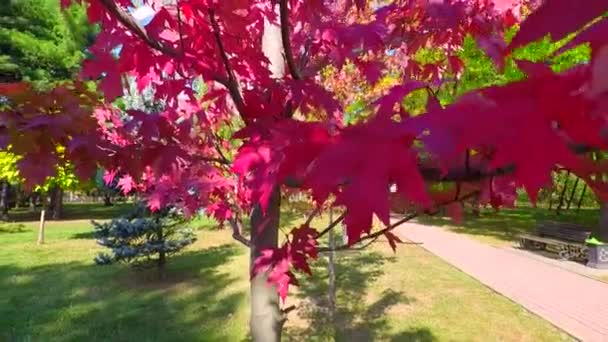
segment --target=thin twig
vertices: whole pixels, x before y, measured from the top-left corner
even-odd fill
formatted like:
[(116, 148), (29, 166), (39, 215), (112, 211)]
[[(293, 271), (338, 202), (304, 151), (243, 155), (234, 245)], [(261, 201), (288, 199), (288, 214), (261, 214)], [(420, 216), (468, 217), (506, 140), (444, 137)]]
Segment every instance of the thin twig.
[(317, 216), (319, 214), (321, 209), (318, 207), (317, 207), (310, 213), (304, 225), (307, 226), (309, 226), (312, 221), (316, 215)]
[(226, 165), (230, 165), (231, 163), (230, 161), (220, 157), (221, 158), (212, 157), (198, 156), (194, 156), (194, 158), (193, 159), (197, 161), (210, 162), (215, 162)]
[(185, 52), (183, 37), (182, 27), (181, 12), (180, 6), (179, 4), (179, 0), (176, 0), (177, 19), (178, 21), (178, 30), (180, 42), (180, 45), (182, 54), (186, 53)]
[(214, 80), (224, 85), (228, 90), (234, 103), (235, 103), (237, 109), (242, 118), (246, 121), (245, 108), (244, 100), (243, 100), (238, 82), (233, 70), (230, 65), (229, 59), (221, 38), (221, 31), (215, 15), (215, 11), (209, 8), (208, 12), (211, 25), (216, 43), (220, 53), (220, 57), (222, 60), (228, 79), (225, 80), (218, 78)]
[(511, 164), (503, 167), (496, 168), (493, 170), (484, 170), (480, 168), (476, 169), (470, 168), (464, 168), (450, 169), (444, 174), (440, 168), (420, 167), (420, 173), (425, 181), (434, 182), (467, 182), (483, 180), (484, 179), (495, 176), (500, 176), (509, 174), (515, 171), (515, 165)]
[[(387, 232), (404, 223), (418, 216), (418, 213), (412, 213), (404, 218), (392, 224), (381, 230), (374, 233), (368, 235), (362, 238), (358, 241), (359, 243), (368, 240), (372, 239), (372, 242)], [(329, 248), (319, 248), (318, 250), (319, 252), (336, 251), (348, 249), (352, 248), (352, 246), (348, 244), (342, 245), (333, 249)], [(368, 246), (368, 244), (364, 246)]]
[[(411, 220), (419, 215), (418, 213), (413, 213), (393, 223), (385, 228), (381, 230), (363, 237), (358, 242), (360, 243), (367, 240), (372, 240), (372, 242), (384, 234), (392, 230), (402, 224)], [(474, 196), (478, 194), (478, 191), (474, 191), (458, 199), (448, 201), (438, 204), (439, 207), (450, 204), (456, 202), (463, 201)], [(321, 252), (336, 251), (348, 249), (352, 248), (352, 245), (345, 244), (337, 247), (333, 249), (325, 248), (319, 248), (318, 251)], [(366, 248), (371, 243), (365, 245)]]
[(285, 52), (285, 56), (290, 73), (293, 79), (298, 80), (302, 78), (296, 65), (293, 54), (290, 39), (289, 14), (288, 5), (287, 0), (280, 0), (279, 3), (280, 19), (281, 29), (281, 33), (283, 48)]
[(144, 28), (129, 14), (122, 8), (118, 6), (114, 0), (98, 0), (106, 9), (110, 13), (122, 24), (134, 34), (147, 43), (150, 47), (167, 55), (174, 57), (178, 57), (179, 52), (172, 47), (166, 45), (152, 38)]
[[(323, 247), (317, 249), (318, 253), (325, 253), (343, 251), (347, 250), (350, 251), (357, 251), (366, 249), (368, 247), (377, 241), (381, 236), (382, 235), (378, 235), (373, 238), (369, 241), (365, 243), (365, 245), (355, 247), (346, 245), (342, 245), (337, 247), (333, 249), (329, 247)], [(399, 244), (410, 245), (422, 245), (422, 243), (420, 242), (415, 242), (410, 241), (406, 242), (402, 242)]]
[(242, 233), (242, 225), (241, 221), (235, 218), (231, 219), (229, 219), (229, 222), (232, 228), (233, 233), (232, 236), (234, 239), (240, 242), (247, 247), (251, 247), (251, 241), (243, 236)]
[(304, 50), (301, 56), (299, 65), (300, 65), (301, 68), (305, 68), (308, 63), (309, 53), (310, 48), (312, 43), (312, 39), (310, 36), (306, 41), (304, 45)]
[(216, 150), (220, 156), (220, 158), (224, 164), (228, 165), (232, 164), (232, 161), (228, 159), (217, 144), (218, 143), (214, 144)]
[[(444, 173), (441, 169), (432, 167), (419, 166), (419, 171), (426, 182), (471, 182), (483, 180), (491, 177), (507, 175), (515, 171), (515, 166), (512, 164), (504, 167), (494, 168), (496, 169), (488, 171), (480, 168), (476, 169), (471, 168), (468, 170), (461, 168), (451, 169)], [(293, 188), (299, 188), (301, 185), (301, 180), (293, 177), (287, 176), (284, 181), (284, 185)], [(348, 180), (347, 180), (338, 185), (346, 185)]]
[(328, 226), (317, 235), (316, 238), (318, 239), (325, 235), (326, 234), (332, 229), (336, 226), (341, 222), (343, 221), (346, 215), (346, 213), (342, 213), (342, 214)]

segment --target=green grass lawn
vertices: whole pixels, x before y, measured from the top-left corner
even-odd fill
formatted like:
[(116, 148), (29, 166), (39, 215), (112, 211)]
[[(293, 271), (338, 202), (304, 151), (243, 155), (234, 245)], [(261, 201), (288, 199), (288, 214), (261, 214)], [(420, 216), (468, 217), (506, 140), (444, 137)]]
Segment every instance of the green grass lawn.
[[(0, 341), (242, 341), (247, 339), (248, 321), (248, 250), (232, 241), (228, 230), (198, 229), (199, 240), (182, 254), (170, 259), (167, 277), (161, 281), (153, 271), (136, 271), (124, 266), (95, 266), (92, 259), (100, 249), (91, 238), (91, 227), (88, 220), (81, 219), (53, 222), (48, 222), (45, 246), (35, 246), (37, 222), (22, 222), (21, 229), (5, 228), (0, 235)], [(347, 252), (340, 255), (338, 265), (338, 311), (335, 325), (328, 322), (326, 312), (326, 270), (324, 258), (315, 263), (315, 278), (300, 277), (301, 286), (287, 299), (286, 305), (296, 304), (297, 309), (290, 313), (285, 332), (285, 341), (328, 341), (335, 340), (358, 341), (546, 341), (569, 340), (568, 336), (548, 323), (494, 292), (415, 245), (402, 245), (394, 255), (386, 243), (379, 243), (364, 251)]]
[(599, 209), (586, 209), (562, 211), (563, 212), (556, 216), (555, 211), (551, 211), (546, 208), (533, 208), (529, 206), (520, 206), (514, 209), (503, 208), (498, 213), (492, 209), (483, 209), (479, 217), (474, 216), (469, 212), (466, 213), (464, 218), (460, 224), (455, 224), (450, 217), (434, 216), (423, 216), (415, 220), (423, 224), (445, 227), (455, 232), (466, 234), (489, 244), (499, 246), (512, 245), (518, 234), (533, 232), (535, 227), (538, 222), (550, 220), (555, 221), (574, 223), (580, 224), (587, 227), (591, 230), (596, 226), (599, 219)]

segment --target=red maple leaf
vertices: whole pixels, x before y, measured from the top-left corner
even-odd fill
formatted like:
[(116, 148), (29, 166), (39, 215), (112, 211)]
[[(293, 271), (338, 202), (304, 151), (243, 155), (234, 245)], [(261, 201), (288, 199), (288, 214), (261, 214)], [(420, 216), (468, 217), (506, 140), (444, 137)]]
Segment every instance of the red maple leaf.
[(124, 194), (128, 194), (129, 193), (134, 189), (135, 183), (133, 179), (130, 175), (125, 175), (118, 181), (117, 186), (122, 190)]

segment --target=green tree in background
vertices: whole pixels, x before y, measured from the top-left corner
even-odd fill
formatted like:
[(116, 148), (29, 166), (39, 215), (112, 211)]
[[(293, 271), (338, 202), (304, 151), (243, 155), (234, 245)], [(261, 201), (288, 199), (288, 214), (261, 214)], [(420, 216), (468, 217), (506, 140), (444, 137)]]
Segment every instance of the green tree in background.
[(65, 12), (60, 12), (59, 0), (5, 0), (0, 7), (0, 82), (9, 82), (26, 80), (32, 82), (38, 86), (50, 85), (57, 81), (72, 79), (74, 74), (78, 71), (85, 54), (86, 47), (94, 40), (95, 27), (86, 22), (86, 14), (84, 8), (79, 6), (73, 6)]
[(18, 158), (12, 153), (4, 151), (0, 151), (0, 219), (5, 220), (8, 218), (10, 185), (19, 181), (19, 177), (16, 165)]
[[(75, 5), (62, 13), (58, 0), (4, 0), (0, 6), (0, 82), (9, 82), (28, 81), (41, 88), (49, 87), (58, 82), (71, 80), (79, 70), (87, 48), (94, 40), (96, 27), (88, 23), (84, 7)], [(57, 165), (57, 174), (38, 186), (32, 194), (33, 201), (36, 193), (47, 193), (50, 199), (48, 208), (52, 213), (53, 218), (61, 217), (63, 191), (73, 188), (79, 184), (69, 165)], [(15, 187), (15, 193), (19, 193), (18, 185), (21, 181), (16, 170), (17, 156), (4, 149), (0, 154), (0, 201), (1, 215), (5, 220), (8, 215), (10, 191)]]

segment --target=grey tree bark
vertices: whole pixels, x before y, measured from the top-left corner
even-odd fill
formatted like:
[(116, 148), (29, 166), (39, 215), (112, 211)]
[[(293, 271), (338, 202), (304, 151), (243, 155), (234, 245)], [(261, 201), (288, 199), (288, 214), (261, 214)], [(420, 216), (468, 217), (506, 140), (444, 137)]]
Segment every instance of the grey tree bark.
[(583, 189), (579, 198), (577, 205), (577, 211), (581, 209), (582, 203), (584, 199), (585, 194), (587, 189), (587, 184), (584, 184), (583, 187)]
[(0, 220), (7, 220), (8, 218), (9, 204), (9, 190), (10, 184), (7, 180), (3, 179), (1, 180), (0, 181)]
[[(253, 340), (263, 342), (277, 342), (281, 340), (282, 327), (283, 323), (283, 315), (280, 308), (279, 298), (277, 287), (268, 283), (268, 272), (260, 272), (254, 277), (252, 277), (250, 285), (251, 304), (250, 321), (250, 329)], [(280, 220), (280, 191), (278, 186), (274, 191), (265, 213), (259, 204), (254, 207), (251, 216), (250, 272), (253, 272), (255, 260), (260, 256), (265, 249), (278, 247), (278, 235)]]
[(36, 204), (37, 194), (36, 193), (32, 192), (29, 199), (29, 206), (30, 212), (34, 213), (36, 208)]
[(580, 179), (577, 177), (574, 184), (570, 194), (570, 196), (567, 202), (566, 210), (570, 210), (571, 205), (574, 199), (575, 194), (578, 187), (579, 181)]
[(15, 187), (15, 209), (21, 208), (20, 207), (20, 205), (23, 200), (23, 192), (20, 185), (17, 184)]
[(560, 194), (558, 206), (556, 210), (556, 214), (559, 215), (563, 206), (564, 202), (564, 200), (568, 185), (570, 177), (570, 171), (567, 171), (566, 177), (564, 182), (564, 186)]
[[(268, 282), (268, 272), (263, 272), (252, 278), (250, 285), (251, 306), (250, 319), (250, 331), (254, 341), (265, 342), (280, 342), (284, 318), (280, 307), (279, 296), (276, 286), (271, 286)], [(250, 272), (252, 272), (256, 258), (260, 256), (263, 249), (278, 248), (278, 235), (280, 220), (280, 207), (281, 201), (280, 188), (276, 186), (265, 213), (263, 212), (259, 204), (255, 205), (251, 215), (251, 225)], [(272, 24), (266, 20), (262, 40), (262, 50), (271, 63), (269, 68), (274, 78), (282, 78), (285, 73), (285, 62), (283, 56), (283, 47), (280, 26)]]
[(60, 186), (56, 185), (50, 189), (48, 194), (49, 200), (47, 208), (46, 208), (49, 214), (51, 219), (57, 220), (62, 217), (63, 203), (63, 190)]

